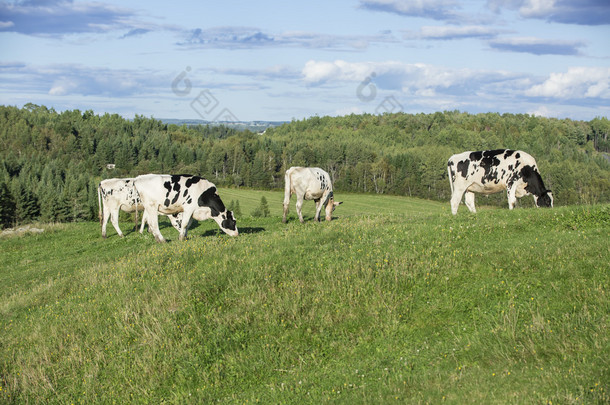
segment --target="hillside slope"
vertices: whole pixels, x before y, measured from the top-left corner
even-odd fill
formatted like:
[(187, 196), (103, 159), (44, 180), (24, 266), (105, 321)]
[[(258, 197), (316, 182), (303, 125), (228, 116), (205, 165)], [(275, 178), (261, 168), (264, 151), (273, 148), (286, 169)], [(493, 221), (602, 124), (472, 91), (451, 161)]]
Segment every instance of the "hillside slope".
[[(199, 224), (186, 242), (178, 242), (174, 229), (164, 228), (172, 242), (158, 246), (150, 235), (129, 234), (122, 240), (114, 234), (103, 241), (96, 223), (57, 225), (38, 235), (0, 239), (3, 287), (0, 291), (0, 401), (7, 403), (214, 403), (326, 403), (438, 403), (444, 400), (457, 403), (606, 403), (610, 398), (610, 302), (608, 298), (610, 206), (563, 207), (556, 209), (497, 209), (452, 217), (445, 208), (431, 204), (433, 212), (410, 210), (368, 214), (337, 210), (337, 219), (329, 223), (291, 221), (282, 225), (274, 202), (272, 217), (255, 219), (245, 215), (238, 224), (242, 233), (235, 239), (219, 233), (213, 222)], [(379, 196), (376, 204), (399, 207)]]

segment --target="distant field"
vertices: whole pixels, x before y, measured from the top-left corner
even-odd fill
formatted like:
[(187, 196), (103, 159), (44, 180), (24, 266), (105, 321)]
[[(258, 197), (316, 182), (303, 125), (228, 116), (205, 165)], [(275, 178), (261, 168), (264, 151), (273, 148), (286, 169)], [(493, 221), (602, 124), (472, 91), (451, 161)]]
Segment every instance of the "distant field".
[[(342, 193), (336, 192), (334, 201), (344, 201), (334, 212), (335, 217), (359, 215), (396, 214), (410, 214), (450, 212), (449, 204), (415, 198), (407, 198), (399, 196), (388, 196), (372, 194), (360, 194)], [(247, 216), (258, 207), (263, 196), (267, 199), (272, 216), (282, 216), (284, 193), (279, 191), (266, 191), (242, 189), (232, 189), (220, 188), (219, 194), (227, 206), (231, 200), (239, 200), (243, 215)], [(306, 201), (303, 206), (303, 212), (304, 218), (313, 218), (315, 211), (315, 203), (311, 201)], [(292, 195), (289, 212), (293, 218), (297, 219), (295, 206), (296, 196)]]
[[(132, 232), (129, 221), (120, 223), (127, 237), (120, 239), (112, 229), (107, 240), (101, 238), (98, 223), (43, 225), (45, 233), (0, 239), (0, 403), (15, 404), (166, 403), (175, 404), (226, 403), (302, 404), (339, 403), (605, 404), (610, 402), (610, 266), (610, 205), (531, 209), (484, 209), (474, 216), (461, 207), (458, 217), (450, 214), (448, 204), (400, 197), (336, 194), (343, 201), (332, 222), (312, 222), (313, 203), (308, 201), (305, 225), (296, 220), (293, 197), (289, 224), (281, 224), (282, 192), (220, 189), (224, 203), (239, 199), (243, 215), (237, 220), (241, 235), (235, 238), (222, 234), (211, 220), (194, 226), (187, 241), (179, 242), (177, 232), (165, 223), (162, 231), (170, 243), (157, 245), (151, 235)], [(250, 218), (263, 195), (267, 198), (272, 217)]]

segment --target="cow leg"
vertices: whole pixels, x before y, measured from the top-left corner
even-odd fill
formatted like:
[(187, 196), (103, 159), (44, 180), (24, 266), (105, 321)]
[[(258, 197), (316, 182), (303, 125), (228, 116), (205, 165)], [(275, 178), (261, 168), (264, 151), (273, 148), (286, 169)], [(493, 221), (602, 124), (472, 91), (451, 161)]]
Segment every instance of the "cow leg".
[(179, 238), (182, 242), (183, 241), (187, 238), (188, 227), (191, 221), (193, 214), (195, 210), (194, 209), (190, 209), (188, 210), (183, 211), (182, 222), (179, 231)]
[(287, 216), (289, 209), (290, 198), (290, 194), (286, 197), (285, 197), (283, 205), (283, 215), (282, 222), (285, 223), (287, 222)]
[(111, 222), (113, 226), (117, 232), (120, 237), (124, 237), (124, 236), (120, 228), (119, 227), (119, 210), (117, 210), (111, 213)]
[(315, 201), (316, 207), (315, 220), (319, 222), (320, 222), (320, 214), (322, 206), (321, 205), (321, 199), (317, 199), (313, 201)]
[(465, 194), (464, 200), (466, 205), (470, 211), (470, 212), (475, 213), (476, 213), (475, 202), (475, 196), (474, 192), (466, 191)]
[(465, 190), (456, 188), (454, 188), (450, 202), (451, 206), (451, 210), (453, 215), (456, 215), (458, 211), (458, 208)]
[(106, 230), (108, 221), (110, 216), (110, 212), (108, 208), (104, 209), (103, 210), (102, 229), (102, 234), (103, 238), (106, 238), (107, 236)]
[[(147, 222), (147, 215), (146, 210), (144, 210), (142, 216), (142, 221), (139, 232), (141, 233), (139, 234), (143, 234), (143, 231), (145, 226)], [(150, 228), (149, 229), (150, 231)]]
[(302, 208), (304, 200), (304, 196), (299, 196), (297, 195), (296, 209), (299, 219), (301, 223), (304, 223), (304, 220), (302, 214)]
[(165, 243), (166, 241), (162, 234), (160, 233), (158, 221), (158, 213), (156, 207), (145, 206), (145, 215), (147, 219), (149, 229), (153, 234), (157, 242), (161, 243)]
[(507, 190), (507, 195), (509, 208), (511, 211), (514, 207), (516, 203), (516, 186), (512, 186), (514, 187), (509, 187)]

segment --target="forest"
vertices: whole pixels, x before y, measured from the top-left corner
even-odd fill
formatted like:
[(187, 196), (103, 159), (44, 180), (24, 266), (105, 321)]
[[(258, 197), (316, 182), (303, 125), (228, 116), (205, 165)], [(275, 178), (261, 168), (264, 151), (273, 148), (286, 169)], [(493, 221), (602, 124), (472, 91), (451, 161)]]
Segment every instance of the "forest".
[[(146, 173), (185, 173), (201, 175), (221, 187), (264, 189), (283, 189), (283, 171), (292, 166), (319, 166), (330, 173), (336, 192), (372, 193), (402, 195), (445, 201), (450, 197), (446, 168), (447, 159), (453, 154), (468, 150), (507, 148), (524, 150), (535, 157), (547, 188), (553, 190), (556, 205), (607, 203), (610, 199), (610, 121), (604, 116), (588, 121), (547, 118), (523, 114), (471, 114), (457, 111), (417, 114), (352, 115), (337, 117), (312, 117), (287, 123), (259, 134), (220, 126), (195, 126), (168, 124), (156, 119), (136, 115), (134, 119), (127, 119), (115, 114), (96, 115), (93, 111), (60, 111), (28, 103), (25, 107), (0, 106), (0, 227), (9, 227), (34, 221), (65, 222), (96, 220), (98, 215), (97, 185), (102, 178), (131, 177)], [(501, 205), (506, 203), (506, 197), (500, 194), (485, 198), (484, 204)], [(521, 205), (533, 204), (529, 199), (523, 197)]]

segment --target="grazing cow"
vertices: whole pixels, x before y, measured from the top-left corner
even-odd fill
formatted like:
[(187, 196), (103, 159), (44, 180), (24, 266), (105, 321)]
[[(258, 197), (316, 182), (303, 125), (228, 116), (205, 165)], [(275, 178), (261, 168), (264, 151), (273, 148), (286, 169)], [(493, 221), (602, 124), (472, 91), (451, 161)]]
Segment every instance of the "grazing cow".
[(517, 199), (529, 194), (533, 195), (537, 207), (553, 207), (553, 197), (551, 191), (546, 189), (537, 167), (535, 159), (530, 155), (524, 152), (505, 149), (471, 152), (465, 152), (451, 156), (448, 161), (448, 172), (452, 194), (451, 201), (451, 208), (453, 215), (457, 214), (459, 204), (465, 192), (465, 204), (471, 212), (476, 213), (474, 193), (491, 194), (507, 190), (509, 209), (513, 209)]
[(148, 220), (150, 229), (158, 242), (166, 242), (159, 230), (157, 219), (159, 213), (166, 215), (182, 213), (180, 232), (180, 240), (184, 240), (187, 235), (188, 226), (193, 218), (201, 221), (213, 218), (224, 232), (232, 236), (238, 236), (238, 230), (232, 212), (227, 210), (219, 196), (214, 184), (198, 176), (186, 175), (160, 175), (150, 174), (136, 177), (134, 181), (135, 187), (138, 192)]
[(296, 207), (300, 222), (304, 222), (302, 214), (302, 207), (304, 200), (314, 200), (316, 205), (315, 221), (320, 221), (320, 213), (323, 206), (325, 207), (326, 215), (326, 220), (330, 222), (332, 213), (336, 207), (343, 202), (334, 202), (334, 196), (331, 182), (329, 174), (320, 168), (292, 167), (285, 172), (285, 195), (283, 205), (283, 217), (282, 221), (286, 223), (286, 217), (288, 212), (290, 199), (292, 194), (296, 194), (297, 198)]
[[(139, 199), (139, 196), (133, 185), (133, 178), (125, 178), (121, 179), (110, 179), (102, 180), (98, 187), (98, 199), (99, 217), (102, 230), (102, 236), (106, 239), (106, 229), (109, 217), (112, 224), (120, 237), (124, 236), (119, 226), (119, 211), (122, 210), (129, 213), (136, 212), (136, 228), (137, 226), (137, 210), (142, 210), (143, 208)], [(173, 227), (179, 230), (182, 222), (181, 214), (173, 216), (168, 216)], [(147, 216), (143, 215), (140, 232), (141, 234), (147, 221)]]

